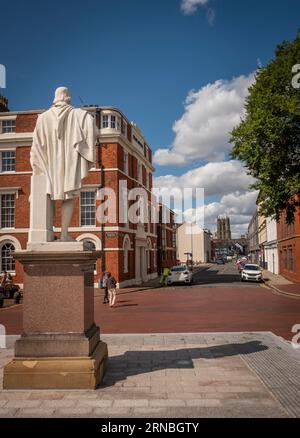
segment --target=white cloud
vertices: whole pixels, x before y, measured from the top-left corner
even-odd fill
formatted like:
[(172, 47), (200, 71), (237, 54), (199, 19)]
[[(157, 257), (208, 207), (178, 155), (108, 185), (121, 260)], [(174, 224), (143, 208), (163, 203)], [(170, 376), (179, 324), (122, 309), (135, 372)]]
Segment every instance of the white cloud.
[(175, 188), (180, 188), (181, 190), (185, 188), (205, 188), (205, 196), (220, 196), (237, 191), (242, 193), (249, 190), (249, 186), (256, 181), (249, 175), (248, 175), (246, 170), (239, 161), (231, 160), (233, 161), (219, 162), (212, 162), (193, 170), (187, 172), (180, 176), (168, 175), (154, 178), (154, 186), (163, 189), (167, 192)]
[[(216, 230), (217, 217), (224, 214), (230, 218), (232, 235), (236, 239), (247, 232), (248, 226), (256, 208), (256, 203), (258, 195), (258, 191), (250, 191), (243, 193), (238, 191), (227, 195), (226, 195), (218, 202), (211, 203), (201, 208), (204, 208), (204, 214), (205, 226), (213, 231)], [(186, 220), (194, 218), (197, 211), (194, 210), (190, 210), (186, 212)], [(196, 215), (201, 216), (200, 211)]]
[(204, 166), (192, 170), (180, 176), (169, 175), (158, 177), (154, 179), (154, 186), (159, 189), (163, 195), (168, 196), (171, 192), (175, 197), (175, 204), (177, 208), (180, 203), (180, 197), (176, 198), (176, 189), (179, 192), (186, 188), (205, 188), (205, 198), (212, 197), (216, 197), (219, 201), (212, 202), (195, 210), (191, 208), (191, 203), (189, 198), (189, 206), (185, 208), (185, 220), (187, 221), (191, 218), (196, 216), (199, 218), (204, 217), (205, 226), (213, 231), (216, 227), (217, 217), (221, 215), (226, 215), (230, 217), (232, 226), (233, 236), (238, 237), (246, 232), (249, 222), (255, 211), (258, 192), (254, 191), (250, 191), (249, 187), (255, 181), (247, 172), (240, 162), (232, 160), (227, 162), (209, 163)]
[(224, 160), (226, 154), (231, 148), (230, 141), (230, 132), (235, 126), (239, 124), (241, 118), (244, 114), (244, 107), (245, 99), (248, 94), (248, 89), (254, 82), (255, 78), (255, 74), (253, 73), (248, 76), (242, 76), (234, 78), (230, 81), (220, 80), (202, 87), (199, 91), (190, 91), (186, 99), (185, 106), (185, 111), (182, 117), (174, 123), (173, 128), (175, 135), (174, 141), (170, 148), (157, 150), (154, 156), (154, 162), (158, 165), (184, 165), (196, 160), (215, 161), (219, 161)]
[(191, 15), (195, 13), (197, 11), (198, 7), (203, 6), (207, 4), (209, 0), (182, 0), (181, 7), (182, 10), (185, 15)]

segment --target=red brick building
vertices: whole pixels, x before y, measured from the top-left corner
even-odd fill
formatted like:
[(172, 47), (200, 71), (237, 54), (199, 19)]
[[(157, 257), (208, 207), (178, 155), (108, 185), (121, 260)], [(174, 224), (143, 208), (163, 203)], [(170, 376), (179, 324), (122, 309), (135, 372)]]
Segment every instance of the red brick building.
[(157, 238), (158, 260), (158, 273), (161, 274), (164, 268), (171, 268), (176, 265), (177, 259), (176, 227), (175, 220), (175, 213), (171, 210), (159, 203), (159, 221), (157, 227)]
[(279, 264), (280, 274), (290, 280), (294, 282), (300, 282), (300, 211), (295, 214), (295, 223), (291, 225), (288, 225), (285, 220), (285, 216), (286, 215), (282, 214), (280, 222), (277, 226), (279, 259)]
[[(149, 222), (145, 224), (121, 223), (117, 213), (117, 219), (112, 223), (101, 224), (97, 218), (96, 212), (101, 202), (98, 198), (100, 187), (112, 188), (119, 199), (119, 181), (126, 181), (128, 189), (139, 188), (147, 189), (149, 208), (151, 207), (152, 174), (154, 170), (152, 164), (152, 152), (138, 127), (130, 122), (119, 109), (111, 108), (87, 107), (84, 108), (96, 116), (98, 141), (96, 147), (96, 165), (85, 180), (82, 192), (75, 200), (75, 206), (70, 233), (76, 240), (90, 242), (93, 248), (103, 251), (103, 258), (99, 259), (95, 268), (95, 283), (101, 278), (104, 271), (110, 271), (116, 278), (121, 287), (140, 283), (157, 276), (157, 232), (156, 225)], [(13, 260), (11, 253), (15, 250), (26, 249), (29, 227), (29, 205), (30, 185), (32, 170), (30, 164), (30, 151), (33, 133), (38, 115), (44, 111), (9, 112), (6, 100), (0, 97), (0, 220), (0, 270), (12, 271), (16, 283), (23, 284), (23, 274), (21, 265)], [(55, 234), (59, 236), (60, 203), (56, 203)]]

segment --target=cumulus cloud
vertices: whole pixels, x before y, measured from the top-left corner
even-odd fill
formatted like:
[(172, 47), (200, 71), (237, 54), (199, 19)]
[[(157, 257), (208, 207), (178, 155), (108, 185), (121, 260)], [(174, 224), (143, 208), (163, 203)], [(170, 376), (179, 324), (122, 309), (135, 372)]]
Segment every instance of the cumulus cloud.
[(191, 199), (188, 199), (187, 206), (184, 206), (184, 220), (188, 221), (195, 217), (204, 219), (205, 226), (213, 231), (216, 227), (217, 216), (226, 215), (230, 217), (232, 226), (232, 231), (235, 236), (239, 236), (245, 233), (249, 223), (255, 211), (258, 192), (250, 190), (250, 186), (255, 182), (254, 178), (249, 175), (246, 170), (239, 161), (232, 160), (224, 162), (210, 163), (198, 168), (187, 172), (180, 176), (169, 175), (158, 177), (154, 179), (154, 187), (159, 188), (165, 202), (168, 196), (173, 195), (176, 209), (181, 208), (181, 200), (180, 195), (184, 189), (191, 188), (194, 190), (198, 188), (204, 188), (205, 192), (205, 198), (212, 197), (216, 197), (217, 201), (202, 205), (195, 209), (193, 208)]
[(185, 188), (205, 188), (205, 196), (220, 196), (237, 191), (237, 190), (242, 193), (248, 191), (250, 186), (255, 182), (254, 178), (246, 173), (248, 172), (239, 161), (231, 160), (232, 161), (218, 162), (211, 162), (201, 167), (187, 172), (180, 176), (168, 175), (157, 177), (154, 180), (154, 186), (167, 192), (175, 188), (180, 188), (181, 190)]
[(219, 202), (211, 203), (199, 208), (204, 210), (204, 212), (191, 209), (185, 212), (185, 220), (193, 220), (196, 216), (199, 217), (204, 213), (204, 218), (205, 226), (211, 230), (215, 232), (217, 217), (223, 215), (230, 216), (232, 235), (235, 239), (246, 233), (251, 219), (256, 209), (256, 203), (258, 195), (258, 191), (250, 191), (243, 193), (237, 191), (224, 196), (223, 196)]
[(181, 8), (184, 14), (187, 15), (191, 15), (195, 13), (197, 11), (198, 7), (203, 6), (207, 4), (209, 0), (182, 0), (181, 4)]
[(175, 138), (170, 148), (158, 149), (154, 156), (154, 161), (156, 165), (185, 165), (196, 160), (215, 161), (223, 161), (227, 153), (231, 148), (230, 141), (230, 132), (240, 121), (244, 114), (244, 106), (245, 100), (248, 95), (248, 89), (254, 82), (255, 78), (255, 74), (253, 73), (247, 76), (242, 75), (229, 81), (219, 80), (214, 83), (206, 85), (197, 91), (190, 91), (186, 99), (185, 106), (185, 111), (182, 117), (174, 123), (173, 130), (175, 134)]

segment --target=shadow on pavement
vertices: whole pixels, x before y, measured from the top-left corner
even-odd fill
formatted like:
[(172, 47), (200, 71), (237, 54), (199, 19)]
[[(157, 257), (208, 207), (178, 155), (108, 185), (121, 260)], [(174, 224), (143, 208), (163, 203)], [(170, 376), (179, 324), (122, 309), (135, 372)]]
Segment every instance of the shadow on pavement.
[(246, 355), (268, 350), (268, 347), (264, 345), (259, 341), (252, 341), (241, 344), (229, 344), (200, 348), (180, 349), (176, 350), (142, 351), (126, 351), (123, 355), (111, 357), (109, 360), (107, 373), (100, 387), (103, 388), (113, 386), (120, 381), (126, 380), (127, 377), (139, 375), (167, 369), (194, 369), (193, 359), (216, 359), (241, 355)]

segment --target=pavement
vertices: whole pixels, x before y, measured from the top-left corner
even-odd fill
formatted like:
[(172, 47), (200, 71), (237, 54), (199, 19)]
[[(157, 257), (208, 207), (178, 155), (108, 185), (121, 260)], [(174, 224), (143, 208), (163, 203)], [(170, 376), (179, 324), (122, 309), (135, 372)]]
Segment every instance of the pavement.
[(276, 275), (268, 271), (264, 271), (265, 284), (279, 294), (284, 296), (288, 296), (295, 299), (300, 299), (300, 284), (298, 283), (293, 283), (290, 281), (279, 275)]
[[(300, 351), (270, 333), (205, 333), (201, 334), (109, 335), (101, 337), (109, 345), (109, 367), (103, 383), (96, 391), (11, 391), (0, 389), (0, 417), (31, 417), (36, 418), (43, 417), (76, 418), (81, 417), (112, 418), (116, 417), (163, 418), (292, 418), (300, 417)], [(0, 382), (2, 382), (2, 367), (13, 357), (12, 341), (9, 349), (0, 350)]]

